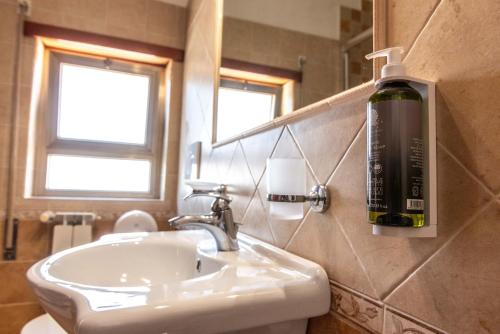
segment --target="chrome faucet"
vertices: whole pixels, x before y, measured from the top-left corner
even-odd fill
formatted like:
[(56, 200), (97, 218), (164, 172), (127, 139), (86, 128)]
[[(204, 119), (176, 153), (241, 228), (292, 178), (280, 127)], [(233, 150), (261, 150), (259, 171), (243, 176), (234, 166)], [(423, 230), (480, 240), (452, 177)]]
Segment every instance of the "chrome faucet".
[(235, 251), (239, 249), (237, 237), (238, 225), (233, 219), (232, 210), (229, 206), (231, 199), (225, 195), (225, 187), (221, 186), (208, 191), (200, 190), (195, 190), (184, 198), (186, 200), (190, 198), (203, 196), (215, 198), (211, 206), (211, 212), (206, 215), (188, 215), (175, 217), (169, 220), (170, 226), (176, 230), (187, 229), (205, 229), (214, 237), (218, 250), (223, 251)]

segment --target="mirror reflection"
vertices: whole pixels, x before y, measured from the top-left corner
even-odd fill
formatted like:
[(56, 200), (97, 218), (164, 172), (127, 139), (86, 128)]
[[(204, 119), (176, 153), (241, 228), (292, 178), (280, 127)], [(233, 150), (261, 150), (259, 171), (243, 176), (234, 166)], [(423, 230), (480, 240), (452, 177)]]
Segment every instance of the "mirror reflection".
[(251, 0), (224, 0), (224, 9), (220, 76), (216, 117), (216, 141), (232, 137), (298, 109), (328, 97), (372, 79), (372, 62), (364, 59), (364, 55), (372, 52), (372, 1), (366, 0)]

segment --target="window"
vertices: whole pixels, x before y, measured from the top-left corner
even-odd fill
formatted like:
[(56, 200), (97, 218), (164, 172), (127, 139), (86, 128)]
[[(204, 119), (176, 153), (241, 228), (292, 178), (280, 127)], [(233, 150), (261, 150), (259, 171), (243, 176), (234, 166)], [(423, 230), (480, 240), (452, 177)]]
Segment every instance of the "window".
[(278, 115), (281, 104), (281, 86), (267, 83), (263, 83), (225, 77), (221, 77), (218, 97), (217, 120), (217, 138), (228, 138), (272, 120)]
[(45, 196), (148, 198), (160, 198), (164, 123), (164, 76), (164, 67), (64, 52), (47, 49), (45, 74), (42, 85), (40, 110), (37, 119), (35, 164), (42, 168), (35, 168), (33, 179), (33, 195)]

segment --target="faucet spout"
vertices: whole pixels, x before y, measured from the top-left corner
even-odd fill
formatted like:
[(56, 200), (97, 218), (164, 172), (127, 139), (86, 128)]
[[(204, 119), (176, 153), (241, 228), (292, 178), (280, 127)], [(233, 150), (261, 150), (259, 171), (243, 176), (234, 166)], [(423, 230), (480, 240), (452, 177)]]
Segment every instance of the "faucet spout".
[(216, 219), (215, 215), (211, 214), (207, 215), (192, 215), (178, 216), (171, 219), (169, 221), (170, 226), (175, 229), (183, 229), (183, 225), (184, 226), (188, 224), (197, 223), (203, 222), (205, 224), (213, 224), (216, 220)]
[(177, 230), (202, 229), (206, 230), (214, 237), (218, 250), (223, 251), (235, 251), (239, 249), (237, 237), (237, 227), (234, 222), (230, 222), (232, 226), (228, 226), (225, 220), (215, 213), (212, 213), (207, 215), (188, 215), (175, 217), (169, 220), (170, 226)]

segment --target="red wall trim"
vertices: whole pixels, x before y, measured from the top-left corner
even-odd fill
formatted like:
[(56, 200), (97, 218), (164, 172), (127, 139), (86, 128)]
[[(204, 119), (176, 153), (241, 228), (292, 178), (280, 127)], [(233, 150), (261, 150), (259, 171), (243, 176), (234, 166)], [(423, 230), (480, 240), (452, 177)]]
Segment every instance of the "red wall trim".
[(293, 80), (298, 82), (302, 82), (302, 72), (264, 65), (247, 62), (233, 59), (226, 58), (222, 58), (221, 63), (221, 67), (232, 69), (262, 74), (274, 76)]
[(120, 49), (130, 51), (139, 52), (172, 59), (172, 60), (182, 62), (184, 59), (184, 50), (153, 44), (104, 35), (66, 28), (26, 21), (24, 23), (24, 36), (37, 36), (54, 38), (91, 44)]

